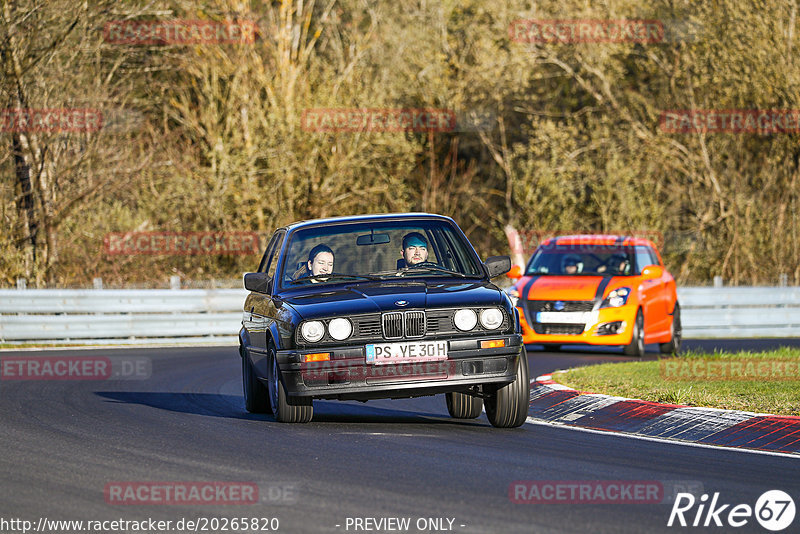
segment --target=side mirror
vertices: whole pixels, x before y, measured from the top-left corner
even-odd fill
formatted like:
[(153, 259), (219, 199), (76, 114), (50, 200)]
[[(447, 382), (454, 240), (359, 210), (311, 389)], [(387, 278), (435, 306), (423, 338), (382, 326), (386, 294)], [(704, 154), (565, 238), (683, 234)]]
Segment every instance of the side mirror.
[(272, 290), (272, 278), (266, 273), (246, 273), (244, 276), (244, 288), (250, 291), (269, 294)]
[(642, 276), (646, 279), (650, 280), (651, 279), (656, 279), (662, 277), (664, 272), (662, 267), (657, 265), (650, 265), (645, 267), (642, 271)]
[(507, 277), (513, 280), (517, 280), (522, 277), (522, 270), (520, 266), (518, 265), (513, 265), (507, 275)]
[(511, 268), (511, 261), (509, 256), (494, 256), (488, 258), (484, 263), (489, 273), (489, 277), (492, 278), (507, 273)]

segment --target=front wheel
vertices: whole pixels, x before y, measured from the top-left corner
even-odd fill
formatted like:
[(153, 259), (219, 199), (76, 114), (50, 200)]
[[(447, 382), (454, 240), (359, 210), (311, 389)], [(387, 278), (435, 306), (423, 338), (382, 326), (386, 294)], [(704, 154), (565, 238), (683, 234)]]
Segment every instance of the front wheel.
[(530, 401), (530, 386), (526, 351), (524, 347), (518, 361), (517, 373), (514, 381), (493, 391), (487, 391), (484, 400), (487, 417), (492, 425), (499, 428), (511, 428), (521, 426), (527, 418)]
[(474, 419), (480, 416), (483, 406), (483, 402), (481, 398), (459, 392), (445, 393), (447, 408), (451, 417), (459, 419)]
[(287, 423), (306, 423), (312, 420), (313, 412), (313, 400), (309, 397), (290, 397), (286, 394), (285, 389), (280, 380), (280, 373), (277, 362), (276, 353), (274, 347), (270, 346), (268, 368), (268, 385), (270, 402), (273, 415), (278, 422)]
[(631, 342), (625, 346), (624, 351), (625, 354), (630, 356), (641, 357), (645, 355), (644, 330), (644, 321), (641, 309), (639, 309), (635, 319)]
[(662, 353), (669, 354), (676, 354), (680, 351), (682, 342), (682, 328), (680, 316), (680, 308), (678, 303), (676, 301), (672, 316), (673, 317), (671, 329), (671, 337), (669, 342), (660, 344), (660, 349)]

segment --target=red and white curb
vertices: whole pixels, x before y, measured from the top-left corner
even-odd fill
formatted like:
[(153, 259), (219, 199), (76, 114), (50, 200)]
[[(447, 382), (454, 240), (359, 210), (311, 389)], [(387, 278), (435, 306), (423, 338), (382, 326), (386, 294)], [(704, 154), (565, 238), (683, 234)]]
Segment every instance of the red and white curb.
[(800, 417), (778, 416), (740, 411), (672, 405), (578, 391), (554, 382), (551, 375), (543, 375), (531, 381), (531, 398), (528, 421), (535, 423), (540, 422), (600, 431), (615, 432), (649, 438), (675, 440), (711, 446), (720, 446), (800, 455)]

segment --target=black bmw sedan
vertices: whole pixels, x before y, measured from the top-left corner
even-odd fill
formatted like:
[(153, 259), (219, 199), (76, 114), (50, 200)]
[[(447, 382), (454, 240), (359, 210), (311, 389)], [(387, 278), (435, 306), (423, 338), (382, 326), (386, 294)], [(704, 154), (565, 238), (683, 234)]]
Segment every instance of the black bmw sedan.
[(457, 418), (477, 418), (484, 408), (491, 424), (497, 427), (518, 427), (525, 422), (529, 401), (528, 367), (517, 313), (508, 296), (490, 281), (511, 269), (508, 256), (490, 257), (483, 263), (462, 231), (451, 218), (428, 214), (395, 214), (345, 217), (298, 222), (275, 230), (256, 272), (244, 275), (244, 286), (250, 292), (244, 304), (243, 326), (239, 333), (246, 410), (257, 413), (271, 412), (279, 422), (309, 422), (313, 417), (313, 399), (365, 400), (444, 394), (450, 416)]

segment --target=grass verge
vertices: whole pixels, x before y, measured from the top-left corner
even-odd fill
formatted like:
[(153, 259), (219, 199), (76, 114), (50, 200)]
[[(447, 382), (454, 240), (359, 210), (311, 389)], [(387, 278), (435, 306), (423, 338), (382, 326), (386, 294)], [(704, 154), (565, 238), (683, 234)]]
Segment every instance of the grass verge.
[(657, 402), (786, 415), (800, 416), (800, 349), (784, 347), (774, 351), (762, 352), (713, 353), (687, 352), (673, 358), (664, 358), (654, 361), (639, 361), (601, 364), (571, 369), (567, 372), (555, 372), (552, 376), (556, 382), (578, 390)]

